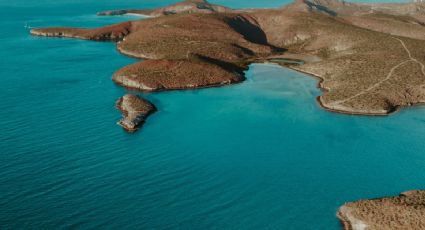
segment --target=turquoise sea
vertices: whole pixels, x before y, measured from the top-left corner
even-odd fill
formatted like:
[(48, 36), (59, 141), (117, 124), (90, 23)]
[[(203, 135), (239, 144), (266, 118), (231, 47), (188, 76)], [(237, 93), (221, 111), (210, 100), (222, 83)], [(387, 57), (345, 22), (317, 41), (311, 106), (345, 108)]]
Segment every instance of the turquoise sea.
[[(39, 27), (55, 25), (93, 27), (136, 18), (132, 17), (96, 17), (95, 12), (106, 9), (152, 7), (173, 3), (169, 0), (102, 0), (37, 0), (0, 0), (0, 57), (0, 229), (316, 229), (341, 229), (334, 213), (345, 202), (359, 199), (395, 195), (405, 190), (425, 189), (425, 107), (416, 107), (403, 110), (389, 117), (367, 117), (342, 115), (325, 111), (316, 104), (315, 97), (321, 93), (316, 87), (317, 79), (271, 64), (253, 64), (247, 72), (247, 82), (233, 86), (190, 91), (175, 91), (142, 95), (155, 103), (159, 109), (138, 133), (128, 134), (115, 124), (122, 116), (114, 107), (115, 100), (127, 92), (110, 81), (114, 70), (137, 60), (120, 55), (114, 48), (114, 44), (64, 39), (31, 37), (24, 25)], [(219, 0), (233, 7), (272, 7), (286, 3), (278, 0), (257, 1)]]

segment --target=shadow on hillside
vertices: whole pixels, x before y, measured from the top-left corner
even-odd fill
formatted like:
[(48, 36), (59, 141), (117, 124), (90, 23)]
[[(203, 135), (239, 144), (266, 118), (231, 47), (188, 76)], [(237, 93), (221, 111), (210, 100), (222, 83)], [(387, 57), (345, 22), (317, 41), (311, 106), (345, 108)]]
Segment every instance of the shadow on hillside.
[(273, 46), (268, 43), (267, 37), (263, 30), (257, 25), (254, 24), (250, 21), (244, 17), (240, 16), (238, 16), (228, 20), (227, 23), (237, 32), (243, 36), (247, 40), (253, 43), (264, 45), (266, 45), (272, 47), (275, 51), (282, 52), (286, 51), (285, 49)]

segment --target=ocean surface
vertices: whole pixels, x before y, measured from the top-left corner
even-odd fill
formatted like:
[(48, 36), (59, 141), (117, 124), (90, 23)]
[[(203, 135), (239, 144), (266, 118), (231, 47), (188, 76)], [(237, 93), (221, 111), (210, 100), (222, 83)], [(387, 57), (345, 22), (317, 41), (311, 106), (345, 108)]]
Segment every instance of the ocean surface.
[[(96, 17), (95, 12), (105, 9), (154, 7), (173, 2), (164, 0), (89, 1), (85, 0), (35, 1), (29, 0), (11, 1), (0, 0), (0, 56), (0, 229), (316, 229), (341, 229), (334, 213), (345, 202), (359, 199), (395, 195), (405, 190), (425, 189), (425, 107), (408, 108), (388, 117), (368, 117), (343, 115), (325, 111), (318, 106), (314, 98), (322, 93), (316, 88), (317, 79), (271, 64), (253, 64), (247, 72), (247, 81), (234, 86), (198, 90), (165, 92), (142, 95), (155, 103), (159, 109), (139, 132), (130, 135), (116, 125), (121, 115), (114, 107), (115, 101), (127, 91), (111, 82), (111, 74), (118, 68), (137, 61), (119, 54), (112, 43), (103, 43), (65, 39), (32, 37), (24, 26), (42, 27), (55, 25), (93, 27), (137, 18), (133, 17)], [(219, 0), (233, 7), (269, 7), (281, 5), (286, 1), (255, 1)]]

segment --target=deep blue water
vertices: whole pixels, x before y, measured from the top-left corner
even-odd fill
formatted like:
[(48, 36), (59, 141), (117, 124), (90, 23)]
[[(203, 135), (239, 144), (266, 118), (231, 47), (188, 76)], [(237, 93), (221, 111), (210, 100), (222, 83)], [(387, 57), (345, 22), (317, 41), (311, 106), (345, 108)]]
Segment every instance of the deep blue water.
[[(315, 97), (321, 93), (316, 87), (316, 80), (302, 74), (270, 64), (254, 64), (247, 72), (248, 81), (228, 87), (188, 91), (166, 92), (142, 95), (155, 103), (159, 109), (138, 133), (128, 134), (115, 124), (121, 115), (114, 107), (115, 100), (126, 92), (111, 81), (111, 75), (117, 69), (136, 60), (118, 54), (113, 44), (77, 40), (30, 37), (24, 23), (39, 27), (56, 25), (92, 27), (135, 18), (125, 17), (97, 17), (93, 14), (99, 10), (142, 6), (149, 7), (164, 5), (172, 1), (96, 1), (76, 0), (46, 1), (0, 1), (1, 28), (0, 45), (0, 229), (274, 229), (340, 229), (335, 214), (337, 208), (345, 202), (359, 199), (393, 195), (405, 190), (425, 188), (425, 107), (417, 107), (404, 110), (391, 116), (383, 118), (340, 115), (322, 110), (315, 102)], [(251, 2), (234, 0), (225, 2), (232, 7), (268, 7), (280, 5), (286, 1), (259, 1)]]

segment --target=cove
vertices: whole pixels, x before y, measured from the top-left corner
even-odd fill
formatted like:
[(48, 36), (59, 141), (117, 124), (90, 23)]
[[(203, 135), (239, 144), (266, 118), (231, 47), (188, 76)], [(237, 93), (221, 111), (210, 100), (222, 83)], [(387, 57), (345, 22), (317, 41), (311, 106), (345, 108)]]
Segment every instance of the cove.
[(99, 7), (110, 8), (100, 4), (91, 8), (76, 7), (71, 9), (82, 9), (85, 13), (69, 10), (64, 16), (57, 12), (53, 15), (43, 7), (35, 6), (25, 11), (25, 16), (18, 10), (3, 14), (6, 19), (0, 24), (11, 33), (0, 34), (1, 73), (0, 84), (0, 151), (0, 224), (7, 229), (30, 227), (47, 229), (66, 228), (89, 229), (109, 228), (154, 229), (341, 229), (334, 213), (344, 202), (365, 198), (397, 194), (401, 191), (423, 188), (425, 177), (424, 166), (425, 109), (421, 107), (409, 108), (387, 117), (368, 117), (343, 115), (324, 111), (314, 100), (320, 93), (315, 78), (272, 64), (253, 64), (247, 72), (247, 80), (243, 83), (226, 87), (187, 91), (162, 92), (142, 95), (158, 105), (159, 112), (151, 117), (141, 131), (135, 134), (127, 134), (115, 123), (121, 115), (114, 107), (114, 101), (126, 92), (110, 80), (112, 74), (117, 68), (136, 61), (114, 52), (113, 43), (100, 43), (67, 39), (31, 38), (23, 27), (26, 21), (35, 26), (48, 26), (53, 22), (69, 26), (96, 26), (129, 18), (99, 18), (92, 15)]

